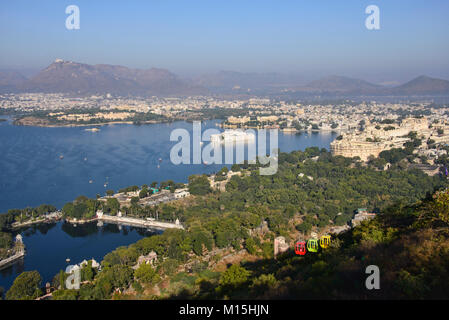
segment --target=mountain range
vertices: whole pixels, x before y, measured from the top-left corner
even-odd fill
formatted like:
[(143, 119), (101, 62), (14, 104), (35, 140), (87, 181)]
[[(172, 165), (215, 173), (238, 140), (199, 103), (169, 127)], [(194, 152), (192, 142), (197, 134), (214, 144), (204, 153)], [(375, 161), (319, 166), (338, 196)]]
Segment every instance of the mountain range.
[(96, 65), (91, 65), (58, 59), (34, 76), (28, 79), (6, 73), (0, 73), (0, 92), (29, 92), (62, 93), (88, 94), (105, 93), (111, 93), (123, 95), (154, 95), (158, 96), (181, 95), (199, 95), (208, 93), (207, 89), (194, 85), (182, 80), (177, 76), (167, 70), (154, 68), (145, 70), (139, 69), (133, 69), (121, 66), (100, 64)]
[(0, 72), (0, 93), (35, 92), (86, 94), (109, 93), (121, 95), (166, 96), (206, 95), (215, 93), (238, 94), (243, 92), (252, 94), (263, 93), (267, 94), (285, 92), (305, 94), (317, 94), (357, 96), (411, 96), (444, 95), (449, 96), (449, 81), (429, 77), (423, 75), (401, 85), (390, 87), (371, 83), (364, 80), (334, 75), (326, 77), (304, 84), (305, 80), (301, 76), (276, 73), (244, 73), (229, 71), (222, 71), (217, 73), (204, 75), (191, 79), (183, 79), (165, 69), (133, 69), (122, 66), (101, 64), (91, 65), (58, 59), (29, 79), (17, 72), (11, 71)]
[(430, 77), (422, 75), (410, 81), (398, 86), (390, 87), (375, 84), (362, 80), (339, 76), (331, 76), (311, 82), (305, 86), (294, 89), (293, 91), (304, 91), (318, 93), (331, 93), (351, 95), (396, 96), (443, 95), (449, 95), (449, 81)]

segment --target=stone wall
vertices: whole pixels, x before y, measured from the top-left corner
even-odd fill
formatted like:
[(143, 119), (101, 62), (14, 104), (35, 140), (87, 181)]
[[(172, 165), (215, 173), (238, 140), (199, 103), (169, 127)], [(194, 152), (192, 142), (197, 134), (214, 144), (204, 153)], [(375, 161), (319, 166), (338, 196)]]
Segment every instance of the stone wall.
[(351, 158), (354, 157), (360, 157), (360, 160), (367, 161), (370, 155), (377, 157), (382, 151), (386, 149), (386, 145), (382, 143), (368, 142), (350, 140), (350, 141), (341, 140), (337, 140), (332, 142), (330, 146), (331, 153), (335, 156), (339, 156), (338, 155)]

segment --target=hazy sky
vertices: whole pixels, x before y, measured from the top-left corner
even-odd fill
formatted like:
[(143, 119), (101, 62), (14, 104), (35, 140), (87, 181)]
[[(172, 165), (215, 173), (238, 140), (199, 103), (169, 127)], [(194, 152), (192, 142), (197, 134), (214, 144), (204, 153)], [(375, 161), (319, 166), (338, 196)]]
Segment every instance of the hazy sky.
[[(150, 1), (53, 0), (27, 1), (0, 1), (0, 68), (43, 68), (57, 58), (92, 64), (102, 63), (122, 65), (139, 68), (162, 67), (182, 75), (190, 75), (225, 70), (248, 72), (270, 72), (297, 73), (313, 78), (324, 75), (335, 74), (358, 77), (373, 81), (401, 81), (422, 74), (449, 79), (449, 0), (343, 0), (275, 0), (269, 1), (235, 0), (166, 0)], [(365, 8), (372, 3), (380, 8), (380, 30), (370, 31), (365, 28)], [(72, 3), (80, 7), (80, 30), (67, 30), (65, 8)]]

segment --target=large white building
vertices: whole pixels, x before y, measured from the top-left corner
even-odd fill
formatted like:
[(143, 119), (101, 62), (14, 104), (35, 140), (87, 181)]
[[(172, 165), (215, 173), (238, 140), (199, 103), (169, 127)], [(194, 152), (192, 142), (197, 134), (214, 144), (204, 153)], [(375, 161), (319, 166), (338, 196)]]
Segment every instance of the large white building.
[(255, 141), (255, 134), (253, 133), (247, 132), (240, 130), (227, 130), (220, 134), (213, 134), (210, 138), (212, 143), (220, 144), (223, 143), (246, 142), (250, 142)]

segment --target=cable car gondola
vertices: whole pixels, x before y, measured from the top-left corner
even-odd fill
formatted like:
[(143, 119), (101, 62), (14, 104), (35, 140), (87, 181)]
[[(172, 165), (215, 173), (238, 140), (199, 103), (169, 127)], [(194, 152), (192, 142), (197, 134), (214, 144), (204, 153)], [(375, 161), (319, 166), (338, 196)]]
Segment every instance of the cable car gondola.
[(330, 243), (330, 241), (331, 237), (329, 235), (325, 235), (320, 238), (320, 243), (319, 241), (321, 248), (325, 249), (329, 247)]
[(306, 243), (304, 242), (297, 242), (295, 248), (295, 253), (298, 255), (305, 255), (306, 253)]
[(314, 252), (314, 253), (318, 252), (319, 247), (318, 240), (316, 239), (309, 239), (307, 242), (307, 250), (310, 252)]

